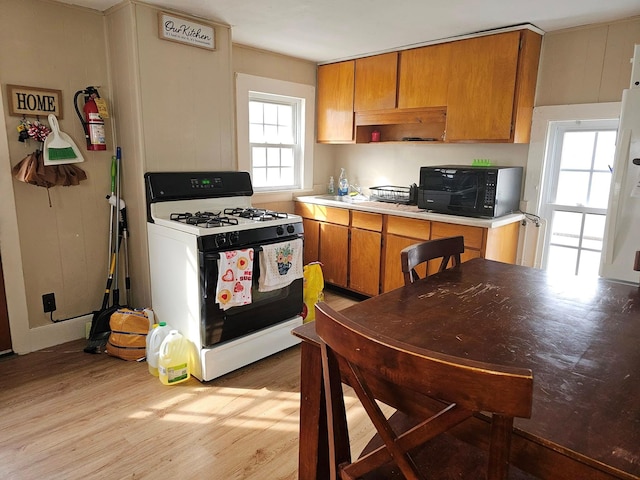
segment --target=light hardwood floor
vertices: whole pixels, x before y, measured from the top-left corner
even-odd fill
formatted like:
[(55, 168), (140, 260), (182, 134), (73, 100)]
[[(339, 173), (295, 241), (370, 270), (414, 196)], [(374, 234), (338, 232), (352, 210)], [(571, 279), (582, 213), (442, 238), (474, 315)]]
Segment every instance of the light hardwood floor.
[[(77, 341), (26, 355), (0, 359), (0, 478), (5, 480), (144, 479), (244, 479), (267, 480), (297, 478), (299, 411), (300, 348), (294, 347), (211, 382), (201, 383), (195, 379), (170, 387), (163, 385), (148, 373), (146, 362), (126, 362), (103, 354), (91, 355), (83, 352), (86, 341)], [(348, 401), (350, 421), (354, 421), (352, 436), (354, 453), (358, 454), (372, 435), (373, 429), (360, 407), (356, 407)], [(325, 290), (325, 300), (338, 310), (347, 306), (354, 301)]]

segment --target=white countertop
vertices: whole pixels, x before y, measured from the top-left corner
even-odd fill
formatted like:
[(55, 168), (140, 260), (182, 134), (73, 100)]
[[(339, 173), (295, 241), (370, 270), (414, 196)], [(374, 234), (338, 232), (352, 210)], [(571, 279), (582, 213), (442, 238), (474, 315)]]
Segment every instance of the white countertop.
[(520, 221), (525, 218), (524, 214), (519, 213), (493, 218), (479, 218), (433, 213), (420, 209), (415, 205), (396, 204), (376, 201), (354, 201), (349, 197), (335, 197), (327, 195), (316, 195), (312, 196), (301, 196), (294, 199), (299, 202), (349, 209), (366, 212), (385, 214), (446, 223), (487, 228), (496, 228), (516, 222)]

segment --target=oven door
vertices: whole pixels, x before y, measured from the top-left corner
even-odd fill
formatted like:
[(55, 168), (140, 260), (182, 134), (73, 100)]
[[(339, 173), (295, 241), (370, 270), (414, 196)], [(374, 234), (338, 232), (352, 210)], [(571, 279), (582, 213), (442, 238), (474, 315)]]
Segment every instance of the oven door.
[[(301, 314), (303, 307), (303, 279), (296, 279), (286, 287), (267, 292), (259, 292), (258, 287), (258, 280), (260, 276), (259, 257), (260, 251), (254, 256), (253, 265), (252, 296), (252, 303), (245, 305), (222, 310), (216, 302), (216, 286), (219, 276), (218, 259), (223, 250), (215, 252), (200, 252), (201, 318), (201, 331), (202, 343), (203, 347), (209, 347), (233, 340), (292, 318)], [(279, 238), (278, 243), (287, 240)]]

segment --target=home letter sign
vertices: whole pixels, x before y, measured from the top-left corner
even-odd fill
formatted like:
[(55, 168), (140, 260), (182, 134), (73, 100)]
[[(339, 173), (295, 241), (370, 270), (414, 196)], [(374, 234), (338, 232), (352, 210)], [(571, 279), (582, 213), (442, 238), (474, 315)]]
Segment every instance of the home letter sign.
[(13, 116), (41, 116), (46, 117), (50, 114), (56, 115), (58, 119), (62, 119), (62, 93), (60, 90), (12, 85), (7, 85), (7, 96), (9, 100), (9, 114)]
[(186, 18), (162, 12), (158, 12), (159, 26), (159, 37), (162, 39), (176, 42), (207, 49), (211, 50), (215, 50), (215, 32), (213, 26), (190, 20)]

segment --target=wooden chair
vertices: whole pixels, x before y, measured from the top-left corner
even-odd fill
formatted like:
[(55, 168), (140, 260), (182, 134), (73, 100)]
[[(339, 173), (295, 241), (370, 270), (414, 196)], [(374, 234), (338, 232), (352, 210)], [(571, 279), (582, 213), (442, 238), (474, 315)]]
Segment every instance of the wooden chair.
[(404, 248), (401, 252), (401, 262), (405, 285), (408, 285), (420, 278), (416, 272), (415, 267), (423, 263), (433, 259), (442, 258), (438, 271), (443, 271), (452, 259), (452, 266), (457, 268), (461, 263), (461, 255), (464, 251), (464, 240), (463, 236), (454, 236), (426, 241)]
[[(447, 431), (480, 412), (491, 413), (488, 455), (484, 452), (486, 478), (490, 480), (506, 479), (508, 474), (510, 443), (514, 417), (531, 417), (533, 375), (529, 369), (511, 368), (453, 357), (422, 349), (392, 339), (362, 327), (320, 301), (316, 306), (316, 331), (321, 340), (323, 376), (327, 417), (331, 479), (354, 479), (389, 465), (400, 470), (406, 479), (446, 478), (437, 472), (421, 472), (413, 455), (441, 435), (451, 436)], [(384, 444), (356, 461), (351, 460), (342, 385), (343, 380), (353, 388), (375, 427)], [(383, 414), (375, 399), (397, 408), (419, 422), (406, 432), (396, 433)], [(479, 478), (477, 471), (460, 478)], [(464, 448), (481, 450), (466, 443), (462, 443)], [(475, 417), (471, 420), (487, 424)], [(385, 474), (376, 478), (388, 478)]]

